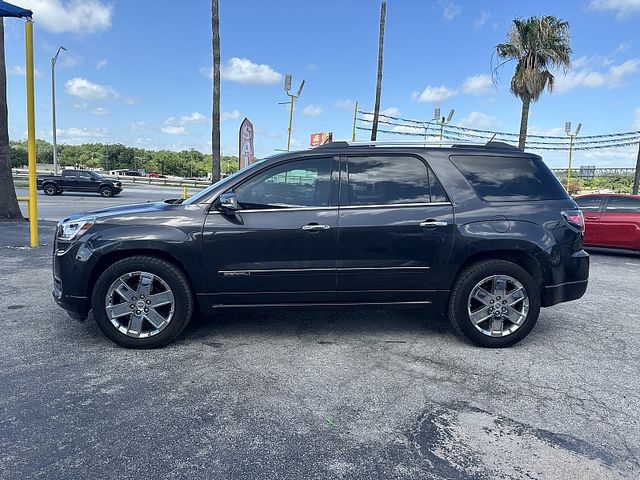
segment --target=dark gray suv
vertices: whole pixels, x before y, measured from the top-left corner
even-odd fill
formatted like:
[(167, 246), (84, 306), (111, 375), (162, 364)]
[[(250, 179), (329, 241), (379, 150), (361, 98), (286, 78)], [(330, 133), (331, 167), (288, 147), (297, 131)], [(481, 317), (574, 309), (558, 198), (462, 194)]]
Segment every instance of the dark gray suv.
[(539, 157), (504, 144), (436, 146), (405, 144), (335, 142), (312, 150), (278, 155), (259, 162), (207, 188), (185, 201), (169, 201), (117, 207), (78, 214), (59, 222), (54, 251), (54, 299), (74, 317), (84, 319), (90, 310), (103, 332), (116, 343), (129, 347), (160, 347), (176, 339), (194, 313), (236, 308), (343, 307), (420, 307), (448, 315), (455, 330), (482, 347), (509, 347), (524, 338), (535, 325), (541, 307), (580, 298), (587, 288), (589, 257), (582, 248), (584, 222), (581, 211)]

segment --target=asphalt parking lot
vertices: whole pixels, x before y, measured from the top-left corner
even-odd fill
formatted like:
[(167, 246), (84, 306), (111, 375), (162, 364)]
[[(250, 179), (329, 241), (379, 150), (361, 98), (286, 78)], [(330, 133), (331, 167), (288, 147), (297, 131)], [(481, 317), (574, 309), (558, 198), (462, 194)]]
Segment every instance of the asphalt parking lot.
[[(66, 192), (61, 195), (47, 196), (42, 191), (38, 191), (38, 219), (58, 221), (73, 213), (80, 211), (99, 209), (113, 206), (163, 200), (171, 198), (181, 198), (183, 191), (181, 187), (169, 187), (142, 185), (125, 184), (122, 193), (110, 198), (103, 198), (98, 193)], [(15, 193), (19, 196), (27, 196), (29, 191), (25, 188), (17, 188)], [(26, 202), (20, 202), (23, 215), (27, 217), (27, 206)], [(202, 189), (189, 187), (188, 194), (192, 195)]]
[(51, 299), (51, 222), (41, 228), (42, 247), (34, 251), (18, 248), (28, 242), (27, 224), (0, 224), (0, 326), (0, 478), (82, 479), (87, 478), (344, 479), (503, 479), (591, 479), (640, 477), (640, 307), (640, 256), (593, 254), (590, 286), (583, 300), (544, 309), (534, 331), (519, 345), (505, 350), (479, 349), (456, 337), (446, 320), (416, 311), (374, 311), (236, 312), (195, 320), (176, 344), (158, 351), (134, 351), (118, 348), (103, 336), (91, 318), (85, 323), (74, 322)]

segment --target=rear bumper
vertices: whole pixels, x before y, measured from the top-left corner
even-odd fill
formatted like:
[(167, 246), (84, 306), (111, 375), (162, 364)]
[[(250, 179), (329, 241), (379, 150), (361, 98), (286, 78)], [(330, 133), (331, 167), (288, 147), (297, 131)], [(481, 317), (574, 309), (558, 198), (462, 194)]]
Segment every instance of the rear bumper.
[(588, 285), (588, 280), (582, 280), (580, 281), (568, 282), (558, 285), (546, 286), (543, 295), (543, 307), (551, 306), (560, 303), (575, 300), (581, 298), (584, 294)]
[(541, 306), (546, 307), (578, 299), (583, 296), (588, 286), (589, 268), (589, 255), (583, 250), (574, 253), (558, 265), (561, 269), (563, 275), (556, 276), (556, 282), (550, 285), (546, 285), (542, 293)]

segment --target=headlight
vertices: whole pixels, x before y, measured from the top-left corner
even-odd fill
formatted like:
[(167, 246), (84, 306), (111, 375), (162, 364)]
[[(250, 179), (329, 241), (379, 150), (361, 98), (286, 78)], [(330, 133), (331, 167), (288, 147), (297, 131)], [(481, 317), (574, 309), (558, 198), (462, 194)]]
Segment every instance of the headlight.
[(63, 241), (68, 242), (79, 238), (95, 223), (95, 218), (84, 218), (86, 219), (70, 220), (59, 223), (57, 231), (57, 239)]

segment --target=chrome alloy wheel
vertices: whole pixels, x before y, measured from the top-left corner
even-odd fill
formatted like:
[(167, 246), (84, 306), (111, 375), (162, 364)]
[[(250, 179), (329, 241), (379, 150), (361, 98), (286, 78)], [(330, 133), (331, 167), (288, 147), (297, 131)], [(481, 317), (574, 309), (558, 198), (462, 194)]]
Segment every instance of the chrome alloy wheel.
[(519, 281), (509, 275), (492, 275), (478, 282), (469, 295), (467, 306), (469, 318), (476, 329), (485, 335), (493, 337), (502, 337), (512, 334), (525, 322), (529, 309), (529, 298), (526, 290)]
[(175, 308), (175, 301), (173, 293), (168, 284), (161, 278), (149, 272), (136, 271), (122, 275), (110, 285), (105, 298), (105, 307), (108, 318), (116, 329), (127, 336), (135, 338), (145, 338), (157, 335), (168, 326), (174, 314)]

